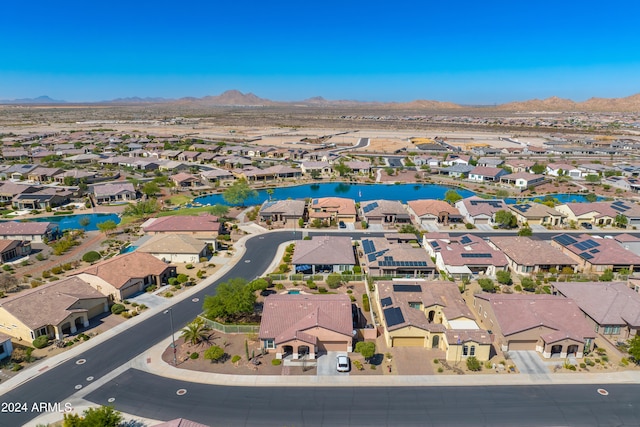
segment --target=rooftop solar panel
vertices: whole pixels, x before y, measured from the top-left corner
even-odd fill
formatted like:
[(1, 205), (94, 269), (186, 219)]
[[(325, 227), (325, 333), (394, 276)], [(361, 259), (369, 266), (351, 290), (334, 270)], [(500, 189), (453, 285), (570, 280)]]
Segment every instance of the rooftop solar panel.
[(370, 262), (374, 262), (376, 259), (376, 255), (372, 253), (368, 255), (368, 261)]
[(390, 307), (392, 308), (387, 308), (383, 310), (384, 315), (387, 325), (387, 327), (391, 327), (405, 322), (402, 312), (399, 307)]
[(589, 251), (590, 253), (595, 254), (601, 252), (597, 249), (593, 249)]
[(489, 253), (462, 253), (461, 256), (463, 258), (490, 258), (493, 256)]
[(381, 299), (381, 305), (382, 307), (386, 307), (392, 305), (392, 301), (391, 297), (388, 297)]
[(596, 247), (600, 246), (600, 243), (596, 242), (595, 240), (590, 239), (585, 241), (590, 247)]
[(584, 252), (579, 255), (579, 256), (584, 259), (588, 260), (593, 258), (593, 255), (590, 254), (586, 252)]
[(553, 240), (554, 240), (564, 246), (567, 246), (573, 244), (577, 242), (574, 238), (566, 234), (562, 234), (553, 238)]
[(421, 292), (421, 286), (419, 285), (404, 285), (395, 284), (393, 287), (394, 292)]
[(463, 244), (471, 243), (473, 241), (467, 236), (463, 236), (460, 241)]

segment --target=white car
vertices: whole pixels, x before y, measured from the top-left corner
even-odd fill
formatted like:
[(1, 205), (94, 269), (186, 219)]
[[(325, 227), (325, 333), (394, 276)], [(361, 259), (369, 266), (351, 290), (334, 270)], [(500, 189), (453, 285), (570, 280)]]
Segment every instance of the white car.
[(338, 355), (337, 358), (337, 371), (340, 372), (349, 372), (350, 370), (350, 361), (348, 356), (344, 355)]

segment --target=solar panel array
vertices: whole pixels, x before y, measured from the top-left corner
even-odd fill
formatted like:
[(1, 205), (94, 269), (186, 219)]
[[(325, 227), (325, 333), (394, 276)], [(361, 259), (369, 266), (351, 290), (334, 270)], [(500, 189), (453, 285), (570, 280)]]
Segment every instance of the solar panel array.
[(392, 305), (392, 301), (391, 297), (386, 297), (382, 299), (381, 300), (381, 305), (382, 307), (386, 307)]
[(472, 240), (467, 236), (463, 236), (460, 241), (463, 244), (467, 244), (472, 242)]
[(525, 213), (533, 206), (529, 204), (515, 204), (517, 205), (512, 205), (513, 209), (515, 209), (522, 213)]
[(379, 266), (386, 267), (395, 267), (399, 266), (406, 267), (425, 267), (428, 265), (426, 261), (395, 261), (385, 260), (379, 262)]
[(430, 242), (431, 246), (434, 248), (439, 248), (439, 243), (436, 241), (432, 241), (434, 242)]
[(493, 207), (494, 208), (500, 208), (503, 206), (503, 202), (498, 200), (473, 200), (469, 202), (472, 206), (476, 206), (480, 204), (487, 204)]
[(363, 248), (365, 254), (369, 254), (375, 252), (376, 250), (375, 246), (373, 241), (366, 239), (364, 240), (362, 240), (362, 244)]
[(582, 250), (583, 251), (591, 249), (600, 246), (600, 244), (591, 239), (589, 239), (583, 242), (579, 242), (574, 245), (578, 250)]
[(363, 212), (366, 213), (367, 213), (376, 208), (379, 206), (377, 202), (373, 202), (363, 207)]
[(616, 201), (611, 204), (611, 208), (619, 212), (623, 212), (629, 209), (630, 209), (630, 207), (626, 205), (625, 205), (623, 201)]
[(566, 234), (562, 234), (562, 235), (554, 237), (553, 240), (559, 243), (564, 246), (567, 246), (573, 244), (577, 242), (574, 238)]
[(590, 254), (586, 252), (584, 252), (579, 255), (579, 256), (584, 259), (589, 260), (593, 258), (593, 255)]
[(404, 317), (400, 308), (396, 307), (392, 307), (383, 310), (384, 315), (387, 325), (387, 327), (391, 327), (400, 324), (404, 323), (405, 321)]
[(417, 293), (422, 292), (421, 286), (419, 285), (410, 285), (394, 284), (393, 287), (394, 292), (413, 292)]
[(490, 258), (493, 256), (489, 253), (462, 253), (461, 256), (463, 258)]

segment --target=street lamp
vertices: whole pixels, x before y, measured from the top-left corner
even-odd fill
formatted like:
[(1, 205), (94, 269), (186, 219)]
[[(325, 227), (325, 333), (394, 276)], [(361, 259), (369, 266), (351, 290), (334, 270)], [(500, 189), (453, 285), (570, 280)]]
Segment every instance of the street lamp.
[(174, 366), (177, 366), (177, 358), (176, 353), (177, 351), (175, 342), (174, 331), (173, 321), (172, 314), (172, 308), (169, 308), (162, 313), (165, 314), (169, 314), (170, 319), (171, 335), (172, 339), (173, 357), (173, 362)]

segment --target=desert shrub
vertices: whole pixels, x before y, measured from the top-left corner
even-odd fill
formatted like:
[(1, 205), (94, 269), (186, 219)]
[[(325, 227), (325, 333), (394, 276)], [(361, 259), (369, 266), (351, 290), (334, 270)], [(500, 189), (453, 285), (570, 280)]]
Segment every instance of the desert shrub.
[(36, 256), (36, 258), (38, 261), (42, 261), (46, 259), (44, 255), (42, 253), (38, 253)]
[(356, 298), (352, 295), (349, 295), (350, 301), (352, 302), (356, 302)]
[(279, 359), (273, 359), (271, 362), (273, 366), (277, 366), (281, 365), (282, 361)]
[(433, 363), (435, 364), (439, 364), (439, 359), (433, 359)]
[(319, 293), (323, 294), (328, 292), (326, 288), (324, 287), (318, 287), (318, 289), (317, 289)]
[(30, 283), (32, 288), (35, 288), (43, 284), (43, 282), (39, 280), (35, 279), (33, 281), (32, 279)]
[(177, 279), (178, 283), (182, 284), (183, 283), (187, 282), (189, 279), (189, 277), (185, 274), (178, 274)]
[(60, 266), (54, 266), (51, 270), (52, 273), (57, 275), (58, 274), (62, 274), (63, 272), (63, 268)]
[(18, 363), (14, 363), (11, 369), (14, 373), (15, 372), (19, 371), (24, 368), (23, 367), (22, 365)]
[(577, 369), (575, 365), (569, 364), (567, 367), (567, 369), (572, 371), (576, 371), (576, 369)]
[(467, 358), (466, 362), (467, 368), (471, 371), (479, 371), (482, 369), (482, 365), (480, 361), (474, 356), (471, 356)]
[(190, 354), (189, 358), (193, 360), (198, 359), (199, 355), (199, 353), (195, 352)]
[(42, 272), (42, 278), (47, 279), (51, 277), (52, 275), (50, 271), (46, 270)]
[(368, 295), (364, 294), (363, 293), (362, 299), (363, 307), (363, 311), (368, 312), (370, 311), (370, 303)]
[(92, 263), (100, 259), (101, 257), (100, 253), (99, 253), (95, 251), (89, 251), (83, 255), (82, 260), (86, 262)]
[(439, 373), (441, 373), (445, 370), (441, 367), (439, 367), (437, 371)]
[(131, 313), (127, 311), (123, 312), (121, 314), (123, 318), (128, 319), (132, 317), (133, 316), (132, 313)]
[(187, 269), (192, 269), (194, 268), (193, 264), (189, 263), (190, 264), (186, 264), (185, 267)]
[(466, 223), (465, 226), (466, 229), (474, 229), (475, 227), (474, 225), (470, 223)]
[(198, 270), (196, 274), (196, 276), (198, 279), (202, 279), (205, 274), (205, 271), (203, 270)]
[(178, 284), (178, 279), (176, 277), (172, 277), (168, 279), (168, 284), (171, 286), (176, 286), (174, 285)]
[(45, 347), (48, 345), (49, 341), (48, 337), (45, 335), (41, 335), (34, 339), (32, 343), (32, 344), (35, 348), (40, 349)]
[(233, 362), (231, 363), (236, 363), (241, 360), (241, 357), (238, 355), (234, 355), (231, 360)]
[(116, 315), (120, 314), (126, 310), (125, 306), (121, 304), (114, 304), (111, 308), (111, 312)]
[(586, 366), (588, 366), (584, 363), (580, 363), (580, 365), (579, 365), (581, 369), (586, 369)]
[(145, 288), (145, 292), (148, 292), (149, 293), (154, 291), (158, 288), (154, 285), (151, 285)]
[(355, 368), (359, 370), (363, 370), (364, 368), (361, 362), (357, 360), (354, 360), (352, 363)]
[(66, 271), (72, 270), (73, 268), (72, 264), (70, 263), (66, 263), (62, 265), (62, 268)]
[(173, 293), (169, 292), (165, 292), (164, 296), (167, 298), (170, 298), (174, 296)]

